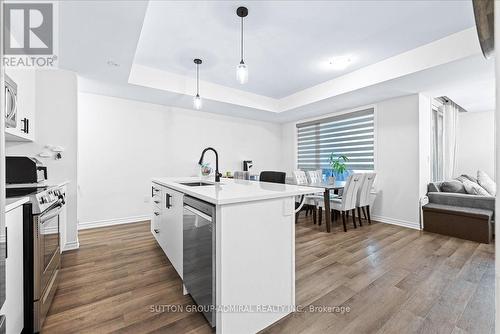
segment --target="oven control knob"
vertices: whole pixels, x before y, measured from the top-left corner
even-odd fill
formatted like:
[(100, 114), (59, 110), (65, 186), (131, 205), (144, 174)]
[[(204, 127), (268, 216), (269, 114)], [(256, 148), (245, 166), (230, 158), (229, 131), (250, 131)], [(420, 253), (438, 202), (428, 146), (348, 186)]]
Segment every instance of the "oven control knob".
[(61, 193), (58, 197), (60, 200), (62, 205), (66, 204), (65, 203), (65, 199), (63, 195)]

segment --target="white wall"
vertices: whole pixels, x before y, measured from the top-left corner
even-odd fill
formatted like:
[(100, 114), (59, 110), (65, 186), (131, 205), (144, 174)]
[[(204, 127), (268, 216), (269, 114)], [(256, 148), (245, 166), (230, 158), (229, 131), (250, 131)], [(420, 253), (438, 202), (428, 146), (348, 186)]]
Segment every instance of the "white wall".
[(377, 177), (376, 182), (378, 193), (373, 210), (373, 219), (411, 227), (418, 227), (419, 217), (420, 174), (419, 117), (419, 95), (412, 95), (385, 101), (377, 103), (377, 118), (376, 167)]
[[(372, 212), (373, 218), (379, 221), (415, 228), (419, 228), (419, 201), (421, 189), (425, 187), (429, 178), (430, 168), (428, 162), (430, 147), (420, 146), (419, 138), (429, 134), (430, 99), (422, 95), (415, 94), (385, 101), (374, 104), (375, 110), (375, 133), (376, 139), (375, 152), (375, 166), (377, 174), (375, 185), (378, 193)], [(282, 129), (283, 148), (282, 153), (283, 168), (290, 174), (296, 167), (296, 123), (312, 120), (308, 119), (303, 121), (283, 124)], [(352, 110), (322, 116), (321, 118), (352, 111), (365, 109), (370, 106), (362, 106)], [(420, 172), (420, 165), (428, 170)], [(425, 128), (421, 128), (420, 123), (425, 124)], [(420, 112), (425, 112), (424, 116), (420, 116)], [(429, 144), (429, 138), (425, 141)]]
[[(129, 100), (85, 93), (80, 93), (79, 98), (79, 214), (80, 227), (87, 227), (143, 219), (150, 215), (150, 178), (157, 176), (190, 176), (198, 174), (197, 162), (204, 147), (212, 146), (219, 151), (220, 172), (242, 170), (242, 160), (254, 160), (253, 172), (267, 169), (280, 170), (282, 165), (281, 158), (281, 126), (277, 124), (254, 121), (171, 107), (157, 105)], [(206, 158), (215, 169), (215, 160), (212, 153), (208, 152)]]
[(491, 177), (494, 178), (495, 158), (495, 131), (494, 127), (495, 123), (494, 115), (494, 111), (489, 112), (471, 112), (459, 113), (459, 118), (457, 144), (457, 162), (456, 175), (467, 174), (476, 176), (478, 168), (484, 171)]
[(35, 104), (36, 108), (35, 119), (35, 142), (6, 142), (6, 155), (24, 155), (37, 157), (44, 150), (45, 145), (58, 145), (64, 147), (63, 158), (59, 160), (38, 157), (48, 168), (48, 182), (70, 181), (67, 187), (67, 226), (66, 233), (61, 237), (64, 243), (63, 248), (73, 248), (78, 246), (77, 225), (77, 77), (73, 72), (58, 70), (37, 70), (35, 76)]

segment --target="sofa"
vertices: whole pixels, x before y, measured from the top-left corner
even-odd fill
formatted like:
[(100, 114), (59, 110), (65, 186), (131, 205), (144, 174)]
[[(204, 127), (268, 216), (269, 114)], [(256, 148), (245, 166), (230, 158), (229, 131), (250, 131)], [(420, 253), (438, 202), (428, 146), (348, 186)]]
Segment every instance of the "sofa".
[(428, 184), (428, 191), (427, 195), (429, 199), (429, 203), (468, 208), (472, 208), (490, 210), (494, 212), (495, 208), (495, 197), (491, 196), (486, 196), (474, 195), (463, 193), (457, 193), (445, 192), (441, 191), (441, 186), (443, 182), (433, 182)]
[(429, 200), (428, 204), (422, 207), (424, 222), (424, 231), (441, 234), (464, 239), (482, 243), (490, 243), (493, 237), (493, 228), (492, 224), (494, 216), (495, 206), (495, 197), (488, 195), (469, 194), (464, 192), (453, 192), (443, 191), (446, 186), (443, 182), (433, 182), (428, 185), (428, 191), (427, 196)]

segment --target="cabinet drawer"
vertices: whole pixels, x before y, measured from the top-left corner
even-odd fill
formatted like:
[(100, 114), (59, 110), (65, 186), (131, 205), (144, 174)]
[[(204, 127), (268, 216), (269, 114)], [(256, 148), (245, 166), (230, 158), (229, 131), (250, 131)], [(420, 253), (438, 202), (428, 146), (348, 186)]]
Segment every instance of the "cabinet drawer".
[(154, 196), (153, 195), (152, 200), (153, 210), (161, 210), (162, 206), (162, 196), (158, 195)]
[(159, 209), (161, 209), (162, 197), (163, 197), (162, 193), (162, 187), (154, 183), (153, 183), (151, 187), (151, 198), (152, 196), (153, 210), (155, 206)]
[(153, 209), (152, 213), (151, 222), (151, 232), (157, 241), (158, 242), (160, 242), (161, 224), (161, 211), (158, 209)]

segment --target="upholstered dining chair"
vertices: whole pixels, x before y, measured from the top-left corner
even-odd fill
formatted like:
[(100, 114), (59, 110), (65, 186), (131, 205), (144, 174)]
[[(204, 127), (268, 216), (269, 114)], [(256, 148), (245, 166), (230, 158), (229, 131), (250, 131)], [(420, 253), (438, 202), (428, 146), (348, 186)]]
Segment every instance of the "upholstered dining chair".
[(356, 228), (355, 212), (357, 201), (358, 192), (363, 182), (364, 175), (361, 173), (354, 173), (349, 176), (344, 187), (344, 190), (341, 198), (332, 198), (330, 201), (330, 207), (332, 210), (339, 211), (341, 215), (344, 229), (345, 233), (347, 230), (346, 223), (346, 219), (348, 216), (348, 212), (351, 211), (352, 213), (353, 226)]
[(293, 172), (294, 177), (296, 185), (307, 185), (308, 183), (307, 177), (305, 172), (301, 170), (296, 170), (294, 171)]
[(285, 172), (273, 171), (262, 171), (259, 177), (259, 181), (264, 182), (276, 183), (280, 183), (284, 184), (286, 179), (286, 174)]
[(364, 176), (362, 185), (358, 191), (356, 203), (359, 224), (362, 226), (361, 215), (361, 209), (363, 212), (364, 218), (367, 219), (369, 224), (371, 224), (370, 208), (371, 198), (371, 192), (376, 175), (373, 171), (369, 173), (364, 173)]
[(318, 183), (322, 181), (322, 171), (320, 170), (316, 170), (312, 171), (308, 171), (307, 174), (308, 177), (310, 182), (313, 183)]
[[(305, 215), (307, 216), (309, 209), (312, 213), (313, 223), (316, 224), (317, 218), (316, 213), (319, 201), (323, 200), (322, 194), (321, 196), (317, 195), (305, 195)], [(309, 183), (305, 172), (301, 170), (295, 170), (293, 173), (296, 185), (306, 185)], [(298, 213), (296, 217), (298, 218)]]

